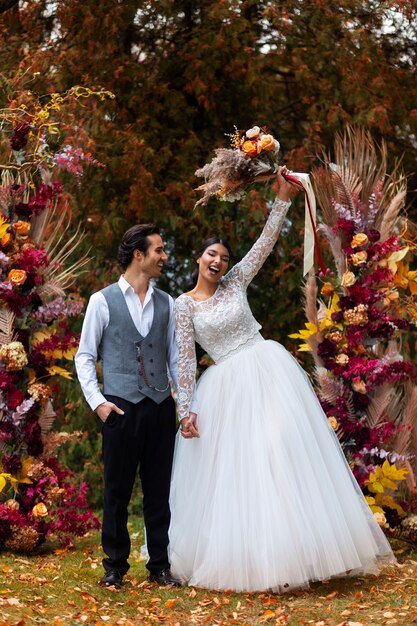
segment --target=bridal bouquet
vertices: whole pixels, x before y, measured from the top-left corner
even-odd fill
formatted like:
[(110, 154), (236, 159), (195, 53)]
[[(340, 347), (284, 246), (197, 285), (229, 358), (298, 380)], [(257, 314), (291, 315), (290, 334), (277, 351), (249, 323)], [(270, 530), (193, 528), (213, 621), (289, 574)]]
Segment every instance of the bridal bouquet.
[(206, 205), (211, 196), (216, 196), (224, 200), (233, 201), (240, 199), (249, 185), (257, 181), (266, 180), (276, 173), (278, 166), (278, 157), (280, 145), (276, 139), (264, 129), (254, 126), (242, 134), (235, 128), (235, 133), (230, 136), (232, 148), (217, 148), (215, 158), (209, 163), (195, 172), (196, 176), (205, 179), (205, 183), (196, 188), (204, 192), (204, 196), (194, 206)]

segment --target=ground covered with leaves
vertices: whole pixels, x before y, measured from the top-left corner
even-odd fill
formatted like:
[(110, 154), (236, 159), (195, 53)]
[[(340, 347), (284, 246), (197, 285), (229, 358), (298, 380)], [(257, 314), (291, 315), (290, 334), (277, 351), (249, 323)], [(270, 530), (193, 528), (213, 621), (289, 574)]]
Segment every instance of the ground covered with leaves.
[(209, 591), (191, 588), (164, 588), (147, 581), (146, 570), (138, 551), (142, 533), (133, 532), (132, 566), (121, 590), (102, 589), (97, 584), (101, 574), (101, 555), (98, 533), (92, 533), (76, 542), (75, 546), (66, 550), (51, 547), (42, 549), (35, 557), (5, 553), (1, 554), (0, 577), (0, 626), (28, 626), (32, 624), (64, 625), (131, 626), (142, 624), (164, 624), (168, 626), (209, 625), (264, 625), (292, 626), (310, 624), (316, 626), (368, 626), (393, 624), (407, 626), (417, 623), (417, 553), (396, 545), (399, 565), (387, 569), (378, 577), (341, 579), (313, 585), (309, 590), (280, 596), (267, 593), (245, 594)]

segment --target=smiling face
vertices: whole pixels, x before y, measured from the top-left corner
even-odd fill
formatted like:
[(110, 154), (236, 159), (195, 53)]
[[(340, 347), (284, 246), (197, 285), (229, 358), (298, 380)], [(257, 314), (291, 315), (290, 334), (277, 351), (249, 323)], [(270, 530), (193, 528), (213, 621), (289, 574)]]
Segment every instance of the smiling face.
[(168, 258), (164, 248), (164, 245), (161, 236), (158, 234), (148, 235), (149, 246), (145, 254), (138, 250), (135, 250), (135, 255), (140, 261), (140, 269), (149, 279), (153, 278), (157, 278), (161, 275), (164, 265)]
[(203, 278), (211, 283), (217, 283), (227, 270), (230, 258), (228, 250), (224, 245), (218, 243), (208, 246), (197, 260), (199, 267), (199, 277)]

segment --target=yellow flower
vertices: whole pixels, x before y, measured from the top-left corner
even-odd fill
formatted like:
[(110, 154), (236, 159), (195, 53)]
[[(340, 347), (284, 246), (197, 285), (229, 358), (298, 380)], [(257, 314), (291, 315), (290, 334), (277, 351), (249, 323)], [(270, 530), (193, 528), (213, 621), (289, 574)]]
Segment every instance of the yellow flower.
[(27, 275), (25, 271), (20, 269), (13, 269), (9, 272), (8, 277), (10, 281), (13, 285), (22, 285), (26, 281)]
[[(298, 333), (293, 333), (288, 336), (291, 338), (296, 338), (301, 339), (306, 342), (307, 342), (309, 338), (316, 334), (318, 330), (317, 326), (313, 323), (307, 322), (305, 325), (305, 329), (301, 329)], [(298, 349), (298, 351), (312, 351), (308, 343), (302, 343)]]
[(394, 279), (394, 284), (404, 289), (409, 288), (411, 293), (414, 295), (417, 295), (417, 270), (411, 271), (410, 272), (409, 265), (400, 261), (396, 263), (397, 269)]
[(393, 496), (386, 493), (386, 490), (397, 491), (398, 487), (396, 483), (405, 480), (408, 472), (406, 468), (397, 469), (396, 465), (391, 463), (386, 459), (382, 466), (376, 466), (375, 469), (364, 483), (372, 495), (366, 496), (366, 500), (373, 513), (379, 512), (384, 513), (383, 507), (385, 507), (396, 510), (399, 515), (405, 515), (405, 512), (401, 506), (395, 502)]
[(8, 232), (1, 238), (0, 243), (2, 247), (7, 247), (11, 240), (11, 234)]
[(388, 267), (394, 275), (397, 273), (398, 268), (398, 264), (407, 254), (409, 250), (409, 247), (405, 247), (401, 249), (390, 254), (386, 261), (386, 263), (382, 262), (380, 264)]
[(339, 302), (340, 299), (337, 293), (334, 293), (332, 297), (331, 304), (330, 308), (325, 307), (321, 307), (319, 313), (319, 320), (320, 318), (319, 326), (321, 331), (330, 328), (337, 328), (342, 331), (343, 325), (339, 323), (334, 322), (332, 318), (333, 313), (336, 313), (340, 311)]
[(41, 109), (34, 118), (33, 117), (32, 123), (36, 125), (40, 123), (41, 124), (42, 124), (49, 118), (50, 114), (46, 109)]
[(46, 506), (42, 501), (34, 506), (32, 510), (32, 514), (35, 519), (41, 519), (47, 516), (48, 514), (48, 510)]
[(52, 376), (57, 375), (59, 375), (67, 379), (72, 380), (73, 376), (73, 374), (67, 370), (61, 367), (57, 366), (53, 366), (47, 368), (48, 373)]
[(10, 225), (5, 217), (1, 212), (0, 215), (0, 239), (1, 239), (5, 236)]
[(356, 281), (356, 278), (353, 272), (348, 271), (344, 273), (342, 277), (341, 284), (344, 287), (349, 287), (354, 285)]
[(351, 259), (354, 265), (357, 266), (366, 263), (368, 256), (367, 252), (365, 250), (357, 252), (351, 255)]
[(7, 473), (0, 473), (0, 493), (1, 493), (6, 485), (8, 480), (10, 481), (11, 477), (11, 475)]
[(364, 233), (357, 233), (352, 239), (350, 244), (352, 248), (361, 247), (359, 246), (365, 245), (367, 244), (369, 240), (367, 235)]

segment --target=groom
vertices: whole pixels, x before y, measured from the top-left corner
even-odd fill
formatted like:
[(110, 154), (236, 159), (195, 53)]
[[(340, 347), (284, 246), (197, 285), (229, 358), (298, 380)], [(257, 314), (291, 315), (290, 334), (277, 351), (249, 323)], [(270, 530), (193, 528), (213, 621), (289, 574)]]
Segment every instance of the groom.
[[(102, 421), (104, 473), (104, 500), (102, 534), (102, 544), (106, 557), (103, 562), (105, 573), (99, 584), (108, 587), (120, 587), (124, 576), (129, 568), (130, 537), (127, 529), (128, 507), (138, 467), (143, 489), (143, 510), (149, 559), (147, 566), (150, 580), (163, 585), (180, 585), (171, 573), (167, 552), (170, 517), (169, 492), (176, 428), (175, 406), (167, 373), (168, 369), (177, 388), (177, 352), (174, 335), (173, 300), (168, 294), (152, 286), (150, 281), (160, 276), (167, 257), (159, 230), (155, 225), (141, 224), (132, 227), (124, 234), (118, 249), (118, 262), (124, 271), (119, 280), (91, 296), (84, 319), (78, 352), (75, 358), (77, 373), (86, 400)], [(99, 357), (103, 363), (103, 393), (99, 388), (96, 371), (96, 363)]]

